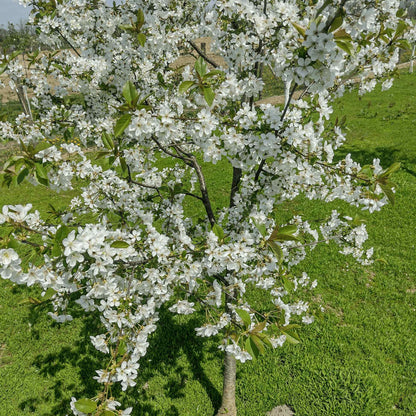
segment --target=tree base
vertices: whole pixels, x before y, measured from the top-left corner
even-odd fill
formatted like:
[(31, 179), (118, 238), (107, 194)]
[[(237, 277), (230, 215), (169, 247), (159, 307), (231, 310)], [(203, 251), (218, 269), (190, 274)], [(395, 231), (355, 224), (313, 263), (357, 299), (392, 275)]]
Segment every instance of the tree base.
[(237, 416), (237, 410), (235, 406), (228, 406), (228, 407), (223, 405), (218, 411), (216, 415), (217, 416)]

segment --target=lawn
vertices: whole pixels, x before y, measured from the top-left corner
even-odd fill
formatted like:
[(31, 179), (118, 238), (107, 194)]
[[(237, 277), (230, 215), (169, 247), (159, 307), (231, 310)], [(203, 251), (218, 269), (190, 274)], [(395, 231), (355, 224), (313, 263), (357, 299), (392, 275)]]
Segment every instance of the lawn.
[[(348, 143), (338, 157), (350, 152), (360, 163), (369, 163), (377, 156), (385, 167), (396, 161), (402, 161), (402, 168), (393, 178), (397, 186), (396, 203), (375, 214), (359, 213), (367, 222), (371, 243), (375, 249), (375, 263), (370, 266), (359, 266), (350, 258), (341, 256), (333, 245), (319, 246), (301, 267), (319, 282), (312, 301), (322, 304), (324, 312), (317, 322), (301, 330), (302, 343), (267, 352), (256, 361), (238, 366), (237, 401), (240, 416), (259, 416), (281, 403), (289, 405), (297, 416), (402, 415), (416, 415), (416, 141), (414, 134), (416, 111), (414, 100), (416, 89), (416, 76), (403, 73), (391, 90), (382, 93), (378, 90), (361, 98), (353, 91), (337, 103), (334, 116), (347, 116)], [(27, 298), (39, 296), (38, 290), (13, 286), (9, 282), (0, 281), (0, 416), (51, 415), (67, 415), (70, 396), (94, 395), (98, 387), (92, 378), (95, 369), (101, 368), (102, 355), (94, 351), (89, 342), (89, 332), (96, 323), (93, 319), (79, 316), (70, 324), (55, 324), (46, 316), (45, 305), (35, 306), (27, 302)], [(222, 361), (214, 340), (206, 341), (196, 337), (193, 329), (199, 317), (173, 317), (162, 312), (161, 326), (152, 339), (152, 347), (142, 363), (136, 387), (131, 389), (124, 403), (135, 405), (134, 416), (212, 415), (220, 403)], [(71, 195), (57, 195), (43, 188), (25, 185), (17, 188), (0, 190), (0, 205), (33, 202), (40, 211), (47, 212), (50, 204), (63, 207)], [(306, 212), (317, 219), (323, 218), (335, 207), (349, 214), (355, 214), (354, 210), (339, 204), (311, 203), (300, 198), (282, 208), (292, 214)], [(208, 172), (208, 181), (220, 189), (225, 186), (223, 170), (229, 168), (221, 163), (217, 170)], [(221, 193), (219, 205), (225, 202), (225, 193)]]

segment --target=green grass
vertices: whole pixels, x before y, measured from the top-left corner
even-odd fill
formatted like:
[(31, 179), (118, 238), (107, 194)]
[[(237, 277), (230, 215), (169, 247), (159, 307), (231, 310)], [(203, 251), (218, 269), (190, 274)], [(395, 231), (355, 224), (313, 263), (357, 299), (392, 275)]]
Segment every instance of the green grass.
[[(384, 166), (400, 160), (405, 167), (393, 177), (397, 185), (396, 204), (372, 215), (361, 213), (367, 221), (371, 244), (375, 249), (375, 264), (364, 267), (357, 265), (352, 259), (340, 255), (332, 245), (318, 247), (301, 267), (320, 282), (314, 294), (314, 300), (322, 304), (326, 312), (314, 324), (301, 330), (302, 343), (268, 352), (257, 361), (238, 366), (237, 399), (240, 416), (259, 416), (281, 403), (289, 405), (298, 416), (401, 415), (416, 415), (416, 232), (416, 141), (414, 136), (416, 75), (403, 74), (392, 89), (382, 94), (377, 91), (360, 99), (356, 93), (347, 94), (337, 105), (334, 115), (347, 115), (348, 142), (339, 157), (350, 151), (361, 163), (370, 163), (374, 157), (380, 158)], [(93, 351), (89, 343), (89, 329), (97, 323), (79, 316), (70, 324), (53, 324), (43, 311), (21, 302), (38, 293), (35, 289), (15, 287), (3, 280), (0, 284), (0, 416), (51, 415), (65, 415), (68, 411), (68, 401), (71, 396), (94, 395), (98, 386), (91, 378), (100, 364), (101, 355)], [(200, 317), (175, 317), (162, 313), (161, 325), (155, 334), (148, 354), (142, 362), (140, 376), (124, 403), (135, 405), (134, 416), (212, 415), (220, 403), (222, 362), (214, 340), (206, 341), (196, 337), (193, 330)], [(52, 193), (42, 188), (25, 186), (1, 191), (0, 203), (22, 203), (37, 199), (38, 209), (46, 211), (50, 202), (63, 207), (69, 197)], [(305, 212), (317, 218), (325, 216), (336, 204), (326, 204), (298, 199), (284, 208), (291, 212)], [(217, 207), (226, 203), (225, 174), (219, 172), (229, 167), (222, 163), (217, 169), (207, 172), (209, 184), (220, 192)]]
[(23, 110), (21, 105), (19, 101), (11, 101), (6, 103), (2, 103), (0, 100), (0, 121), (9, 121), (15, 119)]

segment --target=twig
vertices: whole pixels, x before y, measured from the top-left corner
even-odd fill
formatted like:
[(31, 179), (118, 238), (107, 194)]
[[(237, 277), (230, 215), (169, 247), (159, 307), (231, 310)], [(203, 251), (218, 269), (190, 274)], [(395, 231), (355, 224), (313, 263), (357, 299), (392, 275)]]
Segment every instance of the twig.
[(188, 41), (188, 42), (191, 46), (198, 54), (200, 56), (207, 62), (213, 66), (214, 68), (218, 68), (218, 64), (217, 64), (204, 53), (193, 41), (189, 40)]

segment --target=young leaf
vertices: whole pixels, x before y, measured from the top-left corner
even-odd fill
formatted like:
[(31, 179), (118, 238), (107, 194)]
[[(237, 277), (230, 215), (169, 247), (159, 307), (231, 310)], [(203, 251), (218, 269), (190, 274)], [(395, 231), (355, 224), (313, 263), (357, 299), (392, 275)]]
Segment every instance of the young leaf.
[(69, 235), (70, 231), (70, 230), (67, 226), (63, 225), (57, 230), (57, 231), (55, 235), (55, 241), (59, 243), (60, 243)]
[(122, 92), (122, 94), (126, 101), (129, 105), (132, 105), (133, 101), (138, 99), (139, 95), (135, 86), (131, 81), (128, 81), (124, 86)]
[(55, 258), (55, 257), (59, 257), (62, 253), (62, 246), (59, 244), (54, 244), (51, 251), (51, 256)]
[[(257, 348), (256, 348), (254, 343), (252, 343), (249, 337), (248, 337), (245, 342), (245, 346), (244, 347), (247, 352), (252, 356), (253, 360), (257, 360), (256, 359), (258, 355), (258, 351)], [(253, 350), (252, 345), (254, 345), (255, 349), (255, 351)]]
[(145, 19), (144, 14), (142, 9), (139, 9), (137, 13), (137, 25), (138, 25), (140, 29), (141, 27), (145, 23)]
[(349, 43), (340, 40), (336, 40), (336, 43), (339, 48), (345, 51), (348, 55), (352, 55), (352, 52), (350, 46), (352, 45), (348, 42)]
[(293, 291), (295, 287), (294, 282), (286, 276), (284, 276), (282, 277), (283, 283), (283, 285), (286, 291), (289, 293)]
[(275, 254), (278, 260), (279, 264), (281, 264), (283, 260), (283, 252), (280, 246), (274, 242), (272, 241), (267, 241), (267, 243), (272, 250)]
[(130, 246), (127, 242), (119, 240), (115, 241), (111, 244), (112, 249), (113, 248), (126, 248)]
[(131, 115), (129, 114), (123, 114), (117, 121), (115, 126), (114, 129), (114, 133), (115, 137), (118, 137), (122, 135), (125, 130), (129, 125), (131, 121)]
[(217, 75), (221, 75), (225, 73), (224, 72), (220, 70), (213, 70), (211, 71), (204, 76), (204, 79), (206, 79), (213, 76)]
[(26, 177), (29, 173), (29, 169), (26, 167), (20, 171), (17, 177), (17, 184), (20, 184)]
[(102, 134), (102, 141), (105, 147), (110, 150), (114, 149), (114, 143), (111, 137), (108, 133), (104, 132)]
[(214, 224), (214, 227), (213, 225), (212, 230), (217, 237), (218, 237), (219, 241), (223, 240), (224, 236), (224, 231), (218, 224)]
[(297, 230), (297, 226), (295, 225), (286, 225), (288, 226), (280, 227), (276, 227), (269, 238), (269, 241), (299, 241), (299, 238), (293, 235)]
[(395, 162), (388, 168), (379, 175), (378, 174), (378, 178), (382, 178), (387, 177), (396, 172), (400, 169), (401, 165), (401, 163), (399, 162)]
[(215, 98), (215, 94), (212, 89), (212, 88), (208, 86), (209, 87), (203, 87), (203, 92), (205, 100), (209, 106), (212, 106), (213, 102)]
[(142, 47), (144, 47), (146, 40), (147, 39), (145, 34), (141, 33), (140, 32), (137, 36), (137, 39), (139, 43)]
[(300, 342), (300, 341), (299, 337), (295, 331), (291, 331), (291, 333), (289, 333), (283, 330), (281, 330), (282, 334), (286, 336), (286, 339), (289, 343), (294, 344), (299, 344)]
[(340, 29), (334, 33), (334, 38), (339, 41), (345, 41), (350, 42), (352, 39), (350, 35), (343, 29)]
[(196, 61), (194, 66), (195, 70), (199, 75), (202, 79), (204, 77), (207, 71), (207, 65), (205, 61), (202, 57), (199, 57)]
[(179, 93), (182, 94), (184, 93), (196, 83), (193, 81), (183, 81), (179, 86)]
[(260, 351), (257, 345), (254, 341), (252, 336), (251, 335), (248, 339), (252, 353), (251, 356), (252, 354), (253, 359), (257, 359), (260, 354)]
[(44, 167), (41, 163), (36, 163), (35, 166), (35, 175), (38, 182), (43, 185), (48, 186), (49, 183), (46, 169)]
[(262, 321), (254, 326), (254, 328), (249, 332), (254, 333), (259, 333), (264, 330), (265, 326), (266, 328), (267, 321)]
[(265, 351), (263, 342), (262, 341), (257, 335), (253, 334), (250, 336), (251, 341), (255, 344), (259, 352), (259, 354), (264, 354)]
[(254, 224), (262, 236), (265, 237), (267, 233), (266, 226), (264, 224), (260, 224), (256, 221), (254, 219), (252, 220)]
[(293, 22), (292, 23), (293, 27), (295, 28), (302, 37), (305, 37), (305, 28), (304, 28), (298, 24)]
[(251, 324), (251, 319), (249, 314), (247, 311), (240, 309), (235, 309), (235, 311), (239, 316), (242, 320), (246, 328), (249, 328)]
[(94, 401), (90, 399), (83, 398), (75, 402), (75, 409), (79, 411), (88, 414), (94, 412), (97, 408), (97, 403)]
[(45, 293), (43, 297), (43, 300), (44, 302), (50, 299), (57, 293), (54, 289), (50, 288), (48, 288)]
[(329, 32), (333, 32), (339, 28), (343, 23), (343, 17), (342, 15), (338, 15), (333, 21), (329, 29)]
[(395, 201), (395, 195), (390, 184), (379, 183), (379, 185), (390, 203), (393, 205), (394, 205)]
[(297, 226), (295, 225), (288, 225), (286, 226), (280, 227), (279, 232), (281, 234), (291, 235), (297, 232)]

